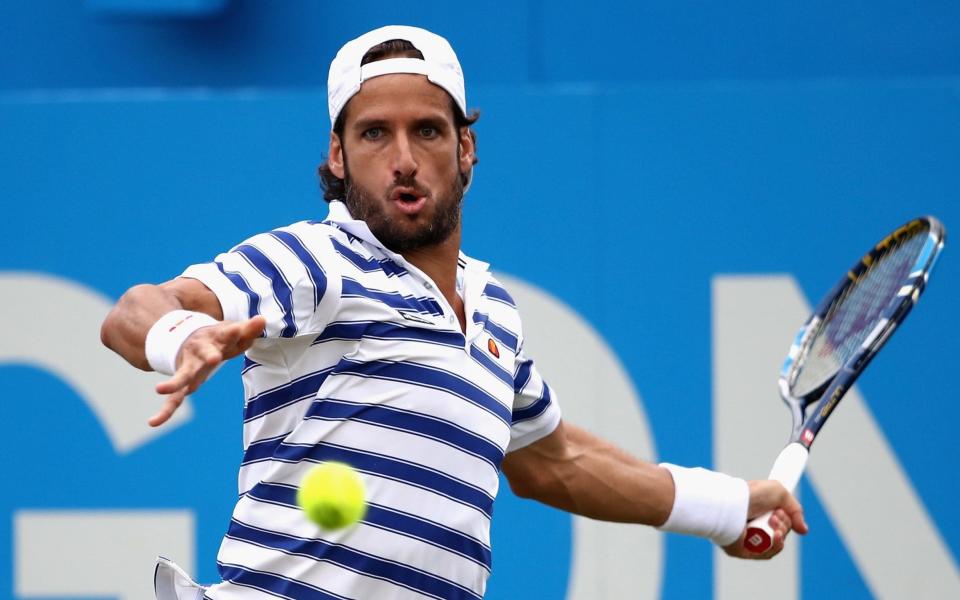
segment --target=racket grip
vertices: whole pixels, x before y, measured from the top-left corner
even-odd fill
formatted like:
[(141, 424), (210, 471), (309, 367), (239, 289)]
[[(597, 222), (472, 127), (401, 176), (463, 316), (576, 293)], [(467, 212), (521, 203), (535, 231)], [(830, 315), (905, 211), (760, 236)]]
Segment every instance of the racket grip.
[[(791, 442), (779, 454), (769, 475), (769, 479), (779, 481), (790, 493), (794, 491), (804, 470), (809, 454), (809, 449), (797, 442)], [(772, 546), (774, 538), (774, 532), (769, 523), (772, 511), (768, 512), (751, 520), (747, 525), (744, 545), (747, 550), (756, 553), (763, 553)]]

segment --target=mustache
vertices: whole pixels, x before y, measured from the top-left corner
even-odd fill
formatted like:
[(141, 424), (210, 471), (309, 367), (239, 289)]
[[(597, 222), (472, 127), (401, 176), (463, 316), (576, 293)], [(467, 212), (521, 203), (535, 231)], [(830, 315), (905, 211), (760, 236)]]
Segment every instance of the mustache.
[(419, 196), (429, 196), (429, 190), (425, 189), (417, 180), (415, 175), (403, 175), (401, 176), (397, 176), (389, 189), (388, 189), (386, 197), (391, 197), (397, 188), (403, 188), (407, 190), (411, 190), (414, 195)]

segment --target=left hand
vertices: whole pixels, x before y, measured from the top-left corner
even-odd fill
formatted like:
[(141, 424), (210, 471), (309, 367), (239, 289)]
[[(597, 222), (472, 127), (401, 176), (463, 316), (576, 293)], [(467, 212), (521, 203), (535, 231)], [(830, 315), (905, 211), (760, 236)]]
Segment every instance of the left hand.
[(737, 558), (766, 560), (775, 556), (783, 550), (786, 537), (791, 530), (801, 534), (807, 533), (808, 527), (805, 521), (801, 504), (779, 482), (770, 480), (748, 481), (750, 497), (748, 509), (748, 521), (769, 511), (773, 511), (769, 522), (774, 531), (773, 543), (770, 549), (760, 554), (753, 553), (744, 547), (746, 528), (736, 542), (723, 547), (724, 551), (729, 555)]
[(158, 394), (164, 395), (165, 399), (161, 409), (147, 422), (150, 426), (157, 427), (168, 421), (182, 404), (188, 395), (194, 393), (218, 367), (222, 363), (246, 351), (260, 336), (266, 325), (265, 318), (259, 315), (244, 321), (221, 321), (215, 324), (198, 329), (188, 336), (179, 350), (177, 358), (177, 371), (168, 380), (158, 383), (155, 388)]

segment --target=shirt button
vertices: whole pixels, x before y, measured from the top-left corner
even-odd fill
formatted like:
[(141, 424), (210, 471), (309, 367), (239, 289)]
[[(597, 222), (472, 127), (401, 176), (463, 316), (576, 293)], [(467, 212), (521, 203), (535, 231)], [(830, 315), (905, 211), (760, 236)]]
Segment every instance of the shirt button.
[(425, 284), (425, 288), (428, 289), (433, 289), (433, 288), (432, 284), (428, 282), (428, 283)]

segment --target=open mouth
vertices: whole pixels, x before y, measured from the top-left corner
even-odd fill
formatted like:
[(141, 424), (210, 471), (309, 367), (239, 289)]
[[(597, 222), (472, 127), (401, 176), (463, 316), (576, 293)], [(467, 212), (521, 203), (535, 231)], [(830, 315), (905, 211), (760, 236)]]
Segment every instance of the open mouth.
[(405, 214), (412, 215), (418, 213), (426, 202), (426, 195), (413, 188), (398, 188), (391, 193), (390, 198), (395, 205)]

